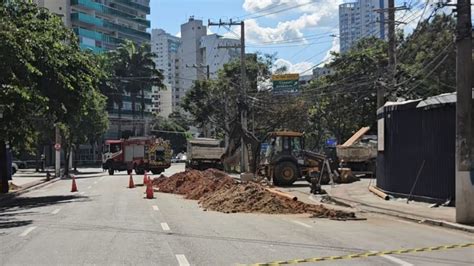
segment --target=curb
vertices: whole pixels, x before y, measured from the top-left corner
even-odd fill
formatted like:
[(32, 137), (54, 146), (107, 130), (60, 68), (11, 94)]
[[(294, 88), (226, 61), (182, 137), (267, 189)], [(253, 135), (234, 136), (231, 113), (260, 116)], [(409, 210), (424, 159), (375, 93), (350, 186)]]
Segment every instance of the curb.
[(0, 201), (8, 201), (13, 199), (16, 197), (28, 192), (39, 189), (45, 186), (56, 182), (60, 180), (61, 180), (61, 178), (55, 177), (53, 178), (52, 178), (48, 181), (40, 182), (33, 184), (27, 187), (21, 189), (14, 192), (9, 193), (4, 195), (0, 195)]
[(355, 201), (353, 201), (358, 203), (356, 204), (352, 204), (343, 199), (336, 197), (332, 196), (328, 194), (328, 195), (333, 201), (347, 205), (353, 208), (357, 209), (358, 206), (364, 206), (367, 208), (358, 208), (362, 211), (365, 211), (370, 213), (374, 213), (398, 218), (406, 220), (420, 224), (424, 224), (443, 227), (467, 232), (474, 233), (474, 226), (471, 226), (459, 224), (442, 220), (438, 220), (427, 218), (412, 216), (406, 214), (402, 214), (396, 211), (387, 211), (373, 210), (378, 208), (377, 207), (373, 207), (364, 203)]

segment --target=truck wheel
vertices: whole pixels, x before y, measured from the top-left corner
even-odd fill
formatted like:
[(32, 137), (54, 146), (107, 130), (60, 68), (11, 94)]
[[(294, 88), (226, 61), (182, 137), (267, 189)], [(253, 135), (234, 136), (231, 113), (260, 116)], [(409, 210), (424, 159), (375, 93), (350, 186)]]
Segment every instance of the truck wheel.
[(108, 171), (109, 176), (110, 175), (114, 175), (114, 169), (109, 168)]
[(294, 163), (290, 162), (284, 162), (277, 164), (275, 168), (275, 172), (273, 181), (275, 185), (283, 186), (287, 186), (291, 185), (298, 179), (299, 175), (298, 170)]
[(155, 175), (161, 174), (164, 170), (162, 169), (152, 169), (151, 172)]

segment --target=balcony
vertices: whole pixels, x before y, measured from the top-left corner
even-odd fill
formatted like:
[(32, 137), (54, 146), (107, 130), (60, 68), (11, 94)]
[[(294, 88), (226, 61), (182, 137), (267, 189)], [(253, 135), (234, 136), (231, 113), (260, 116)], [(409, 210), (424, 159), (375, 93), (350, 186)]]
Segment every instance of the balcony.
[(150, 14), (150, 7), (146, 6), (144, 6), (138, 3), (132, 2), (129, 0), (109, 0), (112, 2), (118, 3), (131, 7), (131, 8), (139, 10), (146, 13), (146, 14)]
[[(149, 33), (140, 31), (113, 23), (107, 21), (84, 13), (74, 13), (70, 15), (73, 22), (78, 22), (87, 24), (93, 26), (101, 27), (106, 29), (120, 32), (139, 37), (145, 39), (149, 40), (151, 37)], [(90, 37), (95, 39), (95, 37)], [(114, 42), (118, 43), (117, 41)]]
[(88, 9), (94, 10), (103, 14), (110, 15), (126, 19), (143, 25), (147, 27), (150, 27), (150, 21), (147, 20), (115, 9), (111, 8), (95, 2), (91, 0), (71, 0), (71, 6), (79, 6), (83, 8)]
[(90, 30), (79, 28), (73, 28), (74, 32), (79, 36), (82, 36), (90, 38), (96, 40), (104, 42), (111, 44), (115, 46), (123, 42), (123, 41), (117, 38), (98, 32)]

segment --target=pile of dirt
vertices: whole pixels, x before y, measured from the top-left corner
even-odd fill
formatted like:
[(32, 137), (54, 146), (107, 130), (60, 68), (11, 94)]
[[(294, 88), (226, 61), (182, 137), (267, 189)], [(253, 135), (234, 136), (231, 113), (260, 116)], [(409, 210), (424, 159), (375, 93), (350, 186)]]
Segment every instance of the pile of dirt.
[(163, 175), (153, 180), (153, 185), (158, 188), (158, 191), (166, 193), (171, 193), (185, 195), (185, 198), (197, 200), (209, 193), (213, 192), (226, 184), (234, 184), (235, 182), (232, 178), (225, 173), (214, 169), (209, 169), (205, 171), (191, 170), (174, 174), (168, 178)]
[(199, 200), (199, 203), (203, 209), (217, 211), (227, 213), (234, 213), (239, 212), (250, 213), (254, 212), (272, 214), (292, 214), (311, 213), (312, 217), (336, 219), (350, 219), (355, 217), (354, 213), (339, 211), (328, 209), (321, 205), (308, 204), (298, 201), (294, 201), (289, 198), (276, 194), (267, 190), (263, 184), (251, 182), (244, 184), (238, 183), (225, 173), (214, 169), (204, 171), (190, 170), (172, 175), (168, 178), (163, 175), (153, 180), (153, 184), (160, 192), (180, 194), (185, 196), (188, 199)]
[(243, 212), (254, 212), (272, 214), (289, 214), (312, 213), (313, 217), (341, 219), (355, 217), (354, 213), (350, 213), (328, 209), (321, 205), (308, 204), (298, 201), (294, 201), (283, 196), (278, 195), (267, 190), (260, 184), (251, 182), (246, 184), (239, 184), (231, 186), (226, 185), (217, 190), (213, 193), (209, 194), (202, 198), (199, 202), (204, 209), (206, 209), (228, 213)]

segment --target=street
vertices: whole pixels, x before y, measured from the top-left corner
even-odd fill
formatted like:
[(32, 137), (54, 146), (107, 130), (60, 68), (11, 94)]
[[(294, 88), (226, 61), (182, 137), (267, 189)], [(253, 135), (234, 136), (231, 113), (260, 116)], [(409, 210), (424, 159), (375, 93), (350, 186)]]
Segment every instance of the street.
[[(338, 221), (310, 218), (306, 215), (228, 214), (201, 210), (196, 201), (183, 199), (178, 195), (155, 193), (155, 199), (145, 200), (144, 187), (127, 188), (129, 176), (122, 172), (110, 177), (106, 172), (102, 176), (77, 179), (78, 193), (70, 193), (71, 180), (62, 180), (25, 194), (0, 206), (0, 240), (3, 244), (0, 250), (0, 265), (82, 265), (86, 264), (109, 265), (115, 264), (136, 265), (229, 265), (272, 262), (278, 260), (287, 260), (340, 255), (373, 251), (396, 250), (404, 248), (420, 248), (474, 242), (472, 234), (373, 215), (366, 215), (367, 221)], [(474, 253), (472, 247), (437, 251), (347, 259), (336, 261), (325, 261), (313, 264), (345, 265), (473, 265)], [(168, 176), (184, 169), (184, 164), (175, 164), (164, 173)], [(143, 176), (134, 175), (135, 184), (141, 184)]]

